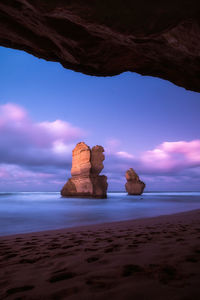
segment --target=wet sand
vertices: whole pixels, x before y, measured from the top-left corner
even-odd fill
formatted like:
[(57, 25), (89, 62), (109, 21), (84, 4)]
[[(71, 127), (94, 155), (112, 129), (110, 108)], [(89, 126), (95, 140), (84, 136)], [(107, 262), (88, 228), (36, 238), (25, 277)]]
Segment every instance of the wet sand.
[(152, 218), (88, 226), (76, 228), (0, 237), (0, 299), (82, 299), (86, 300), (105, 299), (134, 299), (138, 300), (157, 299), (166, 299), (191, 300), (200, 299), (200, 210)]

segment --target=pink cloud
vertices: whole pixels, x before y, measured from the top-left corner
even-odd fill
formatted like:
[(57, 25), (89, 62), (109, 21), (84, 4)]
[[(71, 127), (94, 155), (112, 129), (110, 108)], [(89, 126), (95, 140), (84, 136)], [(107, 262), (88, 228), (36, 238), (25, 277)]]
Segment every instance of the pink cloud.
[(117, 154), (116, 155), (119, 157), (127, 159), (132, 159), (135, 157), (133, 155), (125, 151), (119, 151), (115, 153)]
[(119, 181), (119, 186), (123, 186), (125, 182), (125, 173), (128, 168), (133, 167), (140, 176), (143, 181), (146, 182), (148, 189), (159, 189), (165, 186), (166, 188), (179, 189), (183, 188), (188, 189), (195, 189), (199, 186), (200, 172), (200, 140), (193, 140), (191, 141), (186, 141), (164, 142), (158, 146), (151, 150), (146, 151), (137, 156), (130, 152), (126, 152), (119, 149), (112, 152), (106, 152), (106, 159), (104, 163), (105, 168), (104, 171), (108, 177), (109, 183), (114, 184), (114, 180)]
[[(9, 103), (10, 104), (0, 105), (0, 188), (1, 190), (10, 184), (10, 189), (13, 189), (13, 185), (24, 187), (42, 186), (46, 189), (55, 187), (56, 191), (60, 189), (70, 174), (71, 162), (71, 152), (76, 143), (83, 139), (84, 134), (83, 130), (66, 121), (60, 120), (37, 122), (33, 121), (25, 109), (15, 104)], [(144, 152), (137, 156), (130, 152), (124, 151), (121, 147), (120, 141), (116, 139), (109, 139), (105, 145), (106, 157), (104, 164), (105, 168), (104, 171), (108, 176), (110, 184), (124, 184), (125, 179), (124, 174), (128, 168), (133, 167), (140, 175), (142, 179), (147, 180), (151, 185), (160, 177), (160, 182), (179, 182), (176, 174), (180, 173), (180, 183), (183, 177), (185, 181), (193, 182), (193, 178), (198, 179), (200, 172), (200, 140), (164, 142), (153, 149)]]
[(62, 141), (65, 140), (65, 141), (72, 140), (75, 138), (79, 137), (83, 132), (80, 129), (73, 126), (69, 123), (65, 121), (59, 120), (55, 120), (57, 121), (49, 122), (42, 122), (37, 124), (38, 127), (42, 130), (50, 135), (53, 139)]
[(188, 161), (200, 163), (200, 140), (194, 140), (189, 142), (184, 141), (172, 142), (165, 142), (161, 145), (164, 151), (168, 152), (169, 153), (182, 153)]
[(188, 168), (198, 166), (200, 166), (200, 140), (194, 140), (189, 142), (185, 141), (169, 142), (164, 142), (156, 148), (152, 150), (144, 152), (141, 157), (141, 163), (148, 168), (152, 170), (172, 171), (178, 169)]
[(0, 166), (0, 178), (8, 178), (9, 176), (9, 172), (8, 174), (7, 168)]
[(27, 118), (27, 114), (25, 110), (23, 108), (11, 103), (7, 103), (9, 104), (1, 105), (0, 106), (0, 115), (1, 117), (0, 122), (1, 127), (9, 121), (19, 122), (23, 121)]
[(0, 163), (19, 163), (33, 164), (34, 162), (40, 164), (42, 161), (50, 164), (60, 162), (71, 153), (74, 145), (84, 134), (83, 130), (74, 126), (68, 122), (60, 120), (39, 122), (34, 122), (29, 116), (27, 111), (23, 108), (15, 104), (9, 103), (10, 104), (0, 105), (0, 134), (1, 138), (0, 151)]
[(59, 190), (63, 183), (66, 178), (66, 172), (61, 171), (57, 172), (49, 172), (45, 168), (44, 171), (34, 170), (30, 170), (22, 166), (11, 164), (2, 164), (0, 167), (0, 190), (15, 191), (15, 190), (24, 191), (40, 190), (41, 188), (47, 190)]

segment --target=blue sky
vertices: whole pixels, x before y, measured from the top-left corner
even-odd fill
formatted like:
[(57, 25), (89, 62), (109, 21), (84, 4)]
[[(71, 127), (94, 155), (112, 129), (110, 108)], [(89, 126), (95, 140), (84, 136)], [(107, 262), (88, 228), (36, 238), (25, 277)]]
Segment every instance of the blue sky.
[[(48, 62), (34, 57), (24, 52), (0, 47), (0, 107), (7, 107), (6, 113), (2, 108), (2, 114), (9, 115), (8, 110), (14, 107), (24, 110), (32, 123), (26, 126), (47, 122), (52, 125), (55, 120), (61, 120), (70, 124), (72, 132), (76, 133), (73, 139), (69, 133), (71, 140), (62, 138), (63, 143), (68, 143), (70, 151), (77, 142), (83, 140), (91, 146), (98, 144), (102, 145), (106, 148), (105, 172), (109, 175), (110, 189), (122, 190), (124, 183), (124, 171), (129, 166), (135, 168), (146, 182), (148, 190), (200, 190), (200, 160), (199, 156), (200, 126), (199, 118), (200, 104), (200, 94), (183, 89), (167, 81), (151, 77), (146, 77), (133, 73), (125, 73), (118, 76), (101, 78), (81, 74), (65, 69), (58, 63)], [(34, 165), (20, 163), (19, 157), (14, 160), (15, 153), (9, 153), (13, 141), (13, 147), (21, 149), (20, 143), (16, 140), (16, 136), (20, 138), (22, 131), (17, 131), (17, 125), (16, 120), (10, 120), (14, 127), (8, 130), (8, 119), (0, 131), (4, 134), (4, 141), (8, 142), (6, 137), (7, 131), (11, 137), (15, 132), (15, 139), (9, 140), (7, 150), (0, 148), (3, 154), (0, 163), (2, 170), (7, 170), (7, 179), (0, 173), (0, 189), (15, 190), (56, 190), (61, 188), (70, 171), (70, 155), (66, 152), (66, 166), (55, 165), (42, 170), (43, 163)], [(21, 170), (20, 175), (29, 171), (30, 179), (24, 186), (23, 179), (19, 182), (12, 178), (12, 186), (8, 174), (17, 168)], [(48, 173), (50, 179), (38, 185), (33, 176), (39, 172)], [(31, 150), (32, 156), (40, 155), (34, 143), (34, 150)], [(163, 158), (158, 157), (156, 148), (163, 153)], [(158, 168), (150, 166), (151, 159)], [(170, 142), (170, 150), (166, 146), (165, 142)], [(177, 142), (183, 142), (177, 149)], [(4, 156), (7, 151), (9, 158)], [(182, 149), (187, 148), (187, 153)], [(78, 129), (79, 135), (74, 129)], [(10, 104), (14, 106), (5, 106)]]

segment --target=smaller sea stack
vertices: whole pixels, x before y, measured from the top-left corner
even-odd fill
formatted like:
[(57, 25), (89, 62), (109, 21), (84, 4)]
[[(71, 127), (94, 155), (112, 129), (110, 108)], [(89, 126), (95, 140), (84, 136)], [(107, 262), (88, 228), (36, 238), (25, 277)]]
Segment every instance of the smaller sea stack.
[(140, 195), (142, 194), (145, 187), (145, 183), (141, 181), (139, 177), (135, 171), (131, 168), (128, 170), (127, 170), (125, 175), (126, 177), (127, 183), (125, 185), (126, 190), (129, 195)]
[(102, 146), (94, 146), (92, 149), (83, 142), (77, 144), (72, 153), (72, 165), (71, 174), (72, 176), (67, 182), (64, 186), (61, 191), (61, 195), (64, 197), (79, 197), (102, 198), (107, 198), (107, 177), (103, 175), (99, 175), (103, 168), (103, 162), (105, 158), (104, 153), (103, 155), (104, 149)]

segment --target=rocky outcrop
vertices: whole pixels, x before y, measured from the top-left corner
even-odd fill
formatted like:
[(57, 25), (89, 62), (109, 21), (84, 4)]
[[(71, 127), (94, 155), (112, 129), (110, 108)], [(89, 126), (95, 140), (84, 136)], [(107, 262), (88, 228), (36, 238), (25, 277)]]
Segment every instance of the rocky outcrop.
[(126, 191), (127, 191), (129, 195), (140, 195), (142, 194), (145, 187), (145, 183), (141, 181), (139, 177), (135, 171), (131, 168), (130, 169), (126, 171), (126, 177), (127, 183), (125, 185)]
[(162, 0), (158, 1), (142, 0), (138, 1), (134, 0), (86, 0), (82, 1), (78, 0), (71, 1), (67, 0), (0, 0), (0, 45), (2, 46), (24, 50), (40, 58), (61, 63), (64, 67), (87, 74), (99, 76), (115, 75), (125, 71), (130, 71), (145, 75), (157, 76), (168, 80), (178, 85), (194, 91), (200, 91), (200, 0)]
[(106, 198), (107, 194), (107, 177), (103, 175), (99, 175), (103, 168), (103, 162), (105, 158), (103, 153), (105, 149), (101, 146), (94, 146), (92, 149), (83, 142), (79, 142), (76, 146), (73, 151), (72, 156), (72, 165), (71, 174), (72, 176), (67, 182), (64, 186), (61, 191), (61, 195), (65, 197), (83, 197), (102, 198)]

